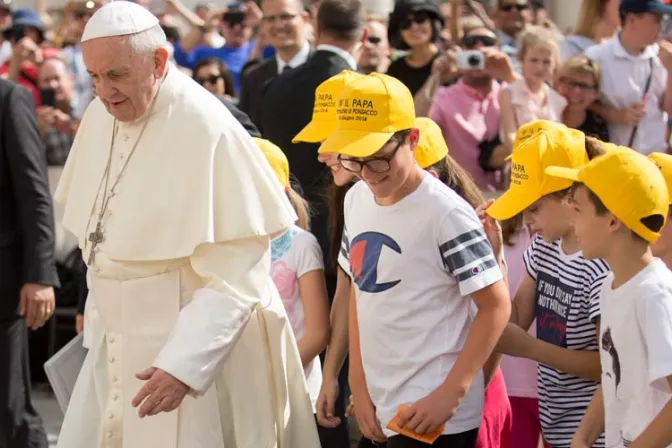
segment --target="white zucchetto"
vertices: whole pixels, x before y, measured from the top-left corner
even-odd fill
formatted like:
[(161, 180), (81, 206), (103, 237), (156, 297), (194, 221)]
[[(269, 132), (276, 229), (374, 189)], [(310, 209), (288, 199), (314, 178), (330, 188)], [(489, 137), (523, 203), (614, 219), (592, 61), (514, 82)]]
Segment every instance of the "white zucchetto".
[(81, 42), (100, 38), (130, 35), (140, 33), (149, 29), (159, 24), (158, 18), (145, 8), (139, 4), (128, 1), (119, 0), (108, 3), (99, 9), (88, 21), (84, 29)]

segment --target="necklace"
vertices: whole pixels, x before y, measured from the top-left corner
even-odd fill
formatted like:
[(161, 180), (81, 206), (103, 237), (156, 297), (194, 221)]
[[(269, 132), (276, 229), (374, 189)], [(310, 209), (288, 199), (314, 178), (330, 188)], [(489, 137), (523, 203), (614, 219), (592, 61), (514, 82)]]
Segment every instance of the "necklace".
[(108, 189), (114, 145), (118, 128), (118, 123), (116, 119), (114, 121), (107, 164), (98, 191), (99, 195), (102, 184), (104, 183), (102, 200), (101, 201), (101, 207), (97, 219), (97, 223), (94, 232), (90, 233), (87, 240), (92, 243), (88, 259), (87, 265), (91, 266), (94, 261), (96, 247), (104, 241), (104, 232), (102, 228), (102, 221), (110, 201), (116, 194), (115, 190), (147, 127), (150, 120), (150, 116), (160, 92), (162, 82), (153, 100), (146, 118), (145, 122), (142, 127), (140, 133), (119, 172), (108, 193)]

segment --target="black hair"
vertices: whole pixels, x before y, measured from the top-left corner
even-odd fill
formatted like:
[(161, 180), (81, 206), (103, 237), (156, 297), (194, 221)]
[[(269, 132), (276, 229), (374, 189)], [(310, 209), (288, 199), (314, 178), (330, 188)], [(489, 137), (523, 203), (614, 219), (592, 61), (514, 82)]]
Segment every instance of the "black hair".
[(196, 78), (196, 75), (201, 68), (206, 66), (215, 65), (217, 66), (221, 76), (223, 78), (225, 85), (225, 94), (234, 97), (235, 95), (235, 88), (233, 76), (231, 72), (225, 63), (221, 59), (214, 57), (200, 59), (195, 65), (192, 72), (194, 79)]

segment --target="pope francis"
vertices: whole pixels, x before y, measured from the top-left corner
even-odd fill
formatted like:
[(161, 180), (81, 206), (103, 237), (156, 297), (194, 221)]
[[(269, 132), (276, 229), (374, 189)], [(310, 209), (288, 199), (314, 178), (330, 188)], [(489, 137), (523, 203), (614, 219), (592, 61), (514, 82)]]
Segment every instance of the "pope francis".
[(319, 442), (298, 351), (282, 304), (270, 278), (270, 234), (292, 225), (296, 217), (260, 151), (220, 101), (168, 63), (167, 40), (155, 17), (139, 5), (121, 0), (105, 5), (88, 20), (82, 39), (83, 58), (98, 95), (83, 118), (55, 196), (65, 207), (63, 225), (77, 237), (89, 267), (89, 297), (85, 316), (84, 345), (90, 349), (76, 384), (61, 431), (58, 448), (122, 447), (127, 448), (318, 448)]

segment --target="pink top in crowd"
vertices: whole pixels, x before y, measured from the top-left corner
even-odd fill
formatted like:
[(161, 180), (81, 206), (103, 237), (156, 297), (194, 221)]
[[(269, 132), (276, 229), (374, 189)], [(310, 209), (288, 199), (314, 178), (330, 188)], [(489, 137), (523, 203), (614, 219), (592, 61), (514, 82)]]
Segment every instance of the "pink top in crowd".
[(479, 148), (479, 142), (492, 140), (498, 135), (500, 127), (500, 107), (498, 98), (501, 85), (493, 80), (491, 92), (486, 96), (481, 95), (478, 91), (468, 86), (461, 80), (452, 86), (440, 88), (430, 111), (429, 115), (441, 128), (452, 157), (464, 168), (470, 173), (479, 187), (484, 190), (493, 191), (502, 188), (501, 173), (497, 172), (485, 173), (478, 164)]

